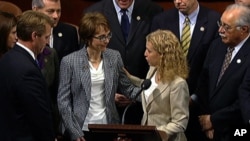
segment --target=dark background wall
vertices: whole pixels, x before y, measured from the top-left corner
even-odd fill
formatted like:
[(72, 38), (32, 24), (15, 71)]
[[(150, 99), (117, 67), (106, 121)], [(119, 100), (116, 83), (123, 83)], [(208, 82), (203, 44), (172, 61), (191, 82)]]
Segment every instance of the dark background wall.
[[(78, 22), (82, 14), (83, 9), (93, 4), (99, 0), (61, 0), (62, 10), (61, 22), (62, 21), (63, 21), (71, 23), (78, 25)], [(200, 4), (206, 6), (219, 12), (223, 12), (226, 6), (234, 2), (234, 0), (199, 0)], [(23, 11), (31, 9), (31, 0), (5, 0), (13, 3), (20, 7)], [(173, 0), (154, 0), (165, 9), (166, 9), (174, 7), (173, 2)]]

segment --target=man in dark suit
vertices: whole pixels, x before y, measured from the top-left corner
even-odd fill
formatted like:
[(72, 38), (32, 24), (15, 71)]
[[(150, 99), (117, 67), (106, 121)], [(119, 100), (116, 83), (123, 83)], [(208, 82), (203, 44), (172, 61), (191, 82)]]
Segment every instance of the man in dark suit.
[[(125, 68), (133, 75), (141, 78), (145, 78), (148, 70), (148, 65), (146, 61), (144, 56), (144, 52), (146, 48), (146, 41), (145, 36), (150, 32), (152, 17), (164, 9), (157, 5), (150, 0), (127, 0), (123, 1), (119, 0), (103, 0), (99, 2), (86, 9), (84, 12), (97, 11), (101, 12), (107, 17), (111, 27), (112, 37), (109, 43), (108, 47), (119, 51), (122, 57), (124, 64)], [(134, 117), (131, 120), (127, 119), (127, 123), (136, 123), (140, 124), (142, 114), (141, 103), (137, 103), (139, 104), (132, 115), (128, 116), (126, 117)], [(126, 10), (126, 13), (128, 17), (129, 23), (130, 24), (128, 33), (127, 37), (124, 37), (121, 26), (122, 18), (122, 9)], [(118, 105), (125, 105), (130, 102), (127, 98), (122, 95), (116, 94), (116, 101)], [(124, 108), (120, 107), (120, 113), (121, 115)]]
[(5, 130), (8, 132), (1, 132), (1, 134), (6, 134), (10, 133), (9, 136), (16, 141), (54, 141), (55, 139), (53, 128), (53, 123), (52, 119), (50, 98), (48, 93), (48, 89), (44, 78), (35, 60), (37, 56), (44, 48), (48, 40), (53, 23), (49, 17), (41, 13), (31, 11), (27, 11), (22, 14), (17, 23), (17, 33), (18, 41), (14, 48), (7, 52), (0, 61), (0, 99), (5, 101), (0, 103), (0, 111), (5, 111), (5, 113), (1, 113), (1, 117), (5, 118), (4, 125), (9, 125), (6, 127), (1, 125), (0, 128), (5, 128), (0, 130), (1, 131)]
[[(201, 70), (210, 44), (214, 39), (218, 38), (218, 29), (217, 22), (220, 18), (220, 14), (214, 11), (200, 5), (197, 0), (188, 0), (184, 1), (174, 0), (175, 8), (165, 11), (159, 14), (153, 19), (152, 28), (151, 30), (153, 31), (157, 29), (166, 29), (170, 30), (181, 40), (182, 30), (185, 17), (188, 16), (191, 26), (190, 30), (191, 34), (191, 40), (187, 54), (187, 58), (189, 67), (190, 68), (189, 77), (187, 78), (187, 82), (189, 87), (189, 91), (190, 95), (194, 93), (197, 86), (198, 79), (200, 75)], [(203, 140), (202, 136), (199, 130), (193, 130), (201, 128), (199, 126), (197, 114), (198, 110), (194, 105), (190, 105), (190, 117), (186, 132), (187, 139), (191, 141), (199, 141)]]
[(62, 58), (63, 57), (70, 53), (79, 49), (79, 44), (77, 28), (67, 23), (64, 23), (59, 21), (61, 16), (61, 4), (60, 0), (32, 0), (32, 9), (36, 11), (41, 12), (51, 17), (54, 21), (54, 26), (52, 32), (52, 36), (51, 36), (49, 44), (51, 48), (55, 48), (56, 51), (60, 62)]
[[(244, 81), (243, 81), (239, 91), (239, 98), (241, 111), (244, 121), (245, 125), (246, 123), (246, 128), (248, 132), (248, 133), (245, 135), (249, 137), (250, 135), (249, 130), (250, 132), (250, 88), (249, 90), (250, 84), (249, 85), (250, 79), (250, 66), (247, 70), (247, 71), (244, 77)], [(235, 1), (236, 4), (240, 4), (250, 7), (250, 0), (235, 0)]]
[(241, 112), (244, 122), (246, 126), (247, 132), (245, 136), (247, 136), (250, 140), (250, 131), (249, 133), (250, 129), (250, 66), (248, 66), (247, 72), (245, 74), (244, 79), (240, 87), (239, 92), (239, 100)]
[[(49, 41), (49, 47), (50, 47), (56, 50), (56, 55), (57, 53), (58, 60), (57, 61), (53, 52), (49, 53), (48, 54), (49, 49), (45, 49), (38, 57), (39, 61), (43, 64), (45, 64), (45, 68), (41, 68), (42, 72), (46, 72), (45, 76), (46, 80), (50, 80), (50, 82), (54, 82), (52, 84), (48, 83), (50, 90), (49, 88), (50, 96), (51, 94), (54, 109), (53, 112), (55, 116), (54, 115), (55, 127), (56, 132), (61, 132), (57, 130), (59, 125), (60, 119), (58, 114), (57, 105), (57, 97), (58, 83), (58, 79), (59, 69), (57, 64), (58, 62), (60, 66), (60, 62), (63, 57), (79, 49), (79, 44), (77, 28), (67, 23), (64, 23), (59, 21), (61, 16), (61, 1), (59, 0), (32, 0), (32, 10), (40, 12), (45, 14), (49, 16), (54, 22), (54, 23), (51, 35)], [(60, 134), (62, 133), (57, 133)]]
[(235, 135), (236, 130), (245, 128), (240, 110), (239, 101), (239, 88), (243, 81), (246, 71), (250, 64), (250, 41), (249, 37), (250, 31), (250, 9), (241, 5), (234, 4), (227, 7), (223, 13), (219, 25), (219, 33), (222, 39), (217, 39), (212, 43), (207, 55), (201, 75), (196, 94), (201, 108), (201, 113), (199, 116), (199, 121), (206, 136), (214, 141), (219, 141), (250, 140), (249, 138), (242, 137)]

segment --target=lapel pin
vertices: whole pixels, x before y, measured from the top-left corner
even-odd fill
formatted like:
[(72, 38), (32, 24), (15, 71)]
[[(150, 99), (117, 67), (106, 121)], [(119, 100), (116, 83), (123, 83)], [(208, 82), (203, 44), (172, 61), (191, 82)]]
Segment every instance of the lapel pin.
[(200, 31), (204, 31), (206, 29), (204, 27), (200, 27)]
[(141, 20), (141, 17), (139, 16), (138, 15), (136, 19), (138, 20), (137, 21)]
[(237, 59), (236, 63), (237, 62), (239, 65), (241, 63), (241, 59)]
[(62, 37), (63, 35), (60, 31), (58, 34), (58, 37)]

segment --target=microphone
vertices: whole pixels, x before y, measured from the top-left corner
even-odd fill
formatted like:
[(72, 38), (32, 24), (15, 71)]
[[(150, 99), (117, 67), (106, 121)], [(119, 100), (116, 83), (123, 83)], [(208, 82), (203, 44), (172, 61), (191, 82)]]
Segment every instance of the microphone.
[(141, 85), (141, 89), (139, 90), (130, 104), (126, 106), (126, 107), (123, 113), (122, 118), (122, 124), (124, 124), (125, 116), (128, 109), (130, 107), (134, 104), (137, 98), (141, 93), (142, 91), (148, 89), (149, 88), (151, 84), (151, 80), (149, 79), (145, 79)]

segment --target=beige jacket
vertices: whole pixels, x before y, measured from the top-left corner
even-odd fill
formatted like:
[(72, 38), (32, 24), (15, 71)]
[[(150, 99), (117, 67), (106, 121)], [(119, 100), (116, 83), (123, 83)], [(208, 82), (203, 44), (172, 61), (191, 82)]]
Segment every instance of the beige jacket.
[[(141, 123), (143, 125), (151, 125), (156, 126), (158, 130), (164, 131), (167, 135), (169, 139), (164, 139), (162, 140), (175, 141), (186, 141), (186, 138), (184, 134), (185, 129), (186, 129), (189, 117), (189, 96), (188, 87), (186, 81), (180, 77), (178, 77), (172, 82), (167, 84), (159, 83), (157, 87), (149, 97), (148, 102), (146, 102), (143, 91), (141, 96), (142, 102), (144, 114)], [(140, 85), (143, 80), (132, 76), (130, 78), (136, 85)], [(147, 79), (149, 79), (154, 75), (155, 71), (155, 67), (151, 67), (147, 75)]]

